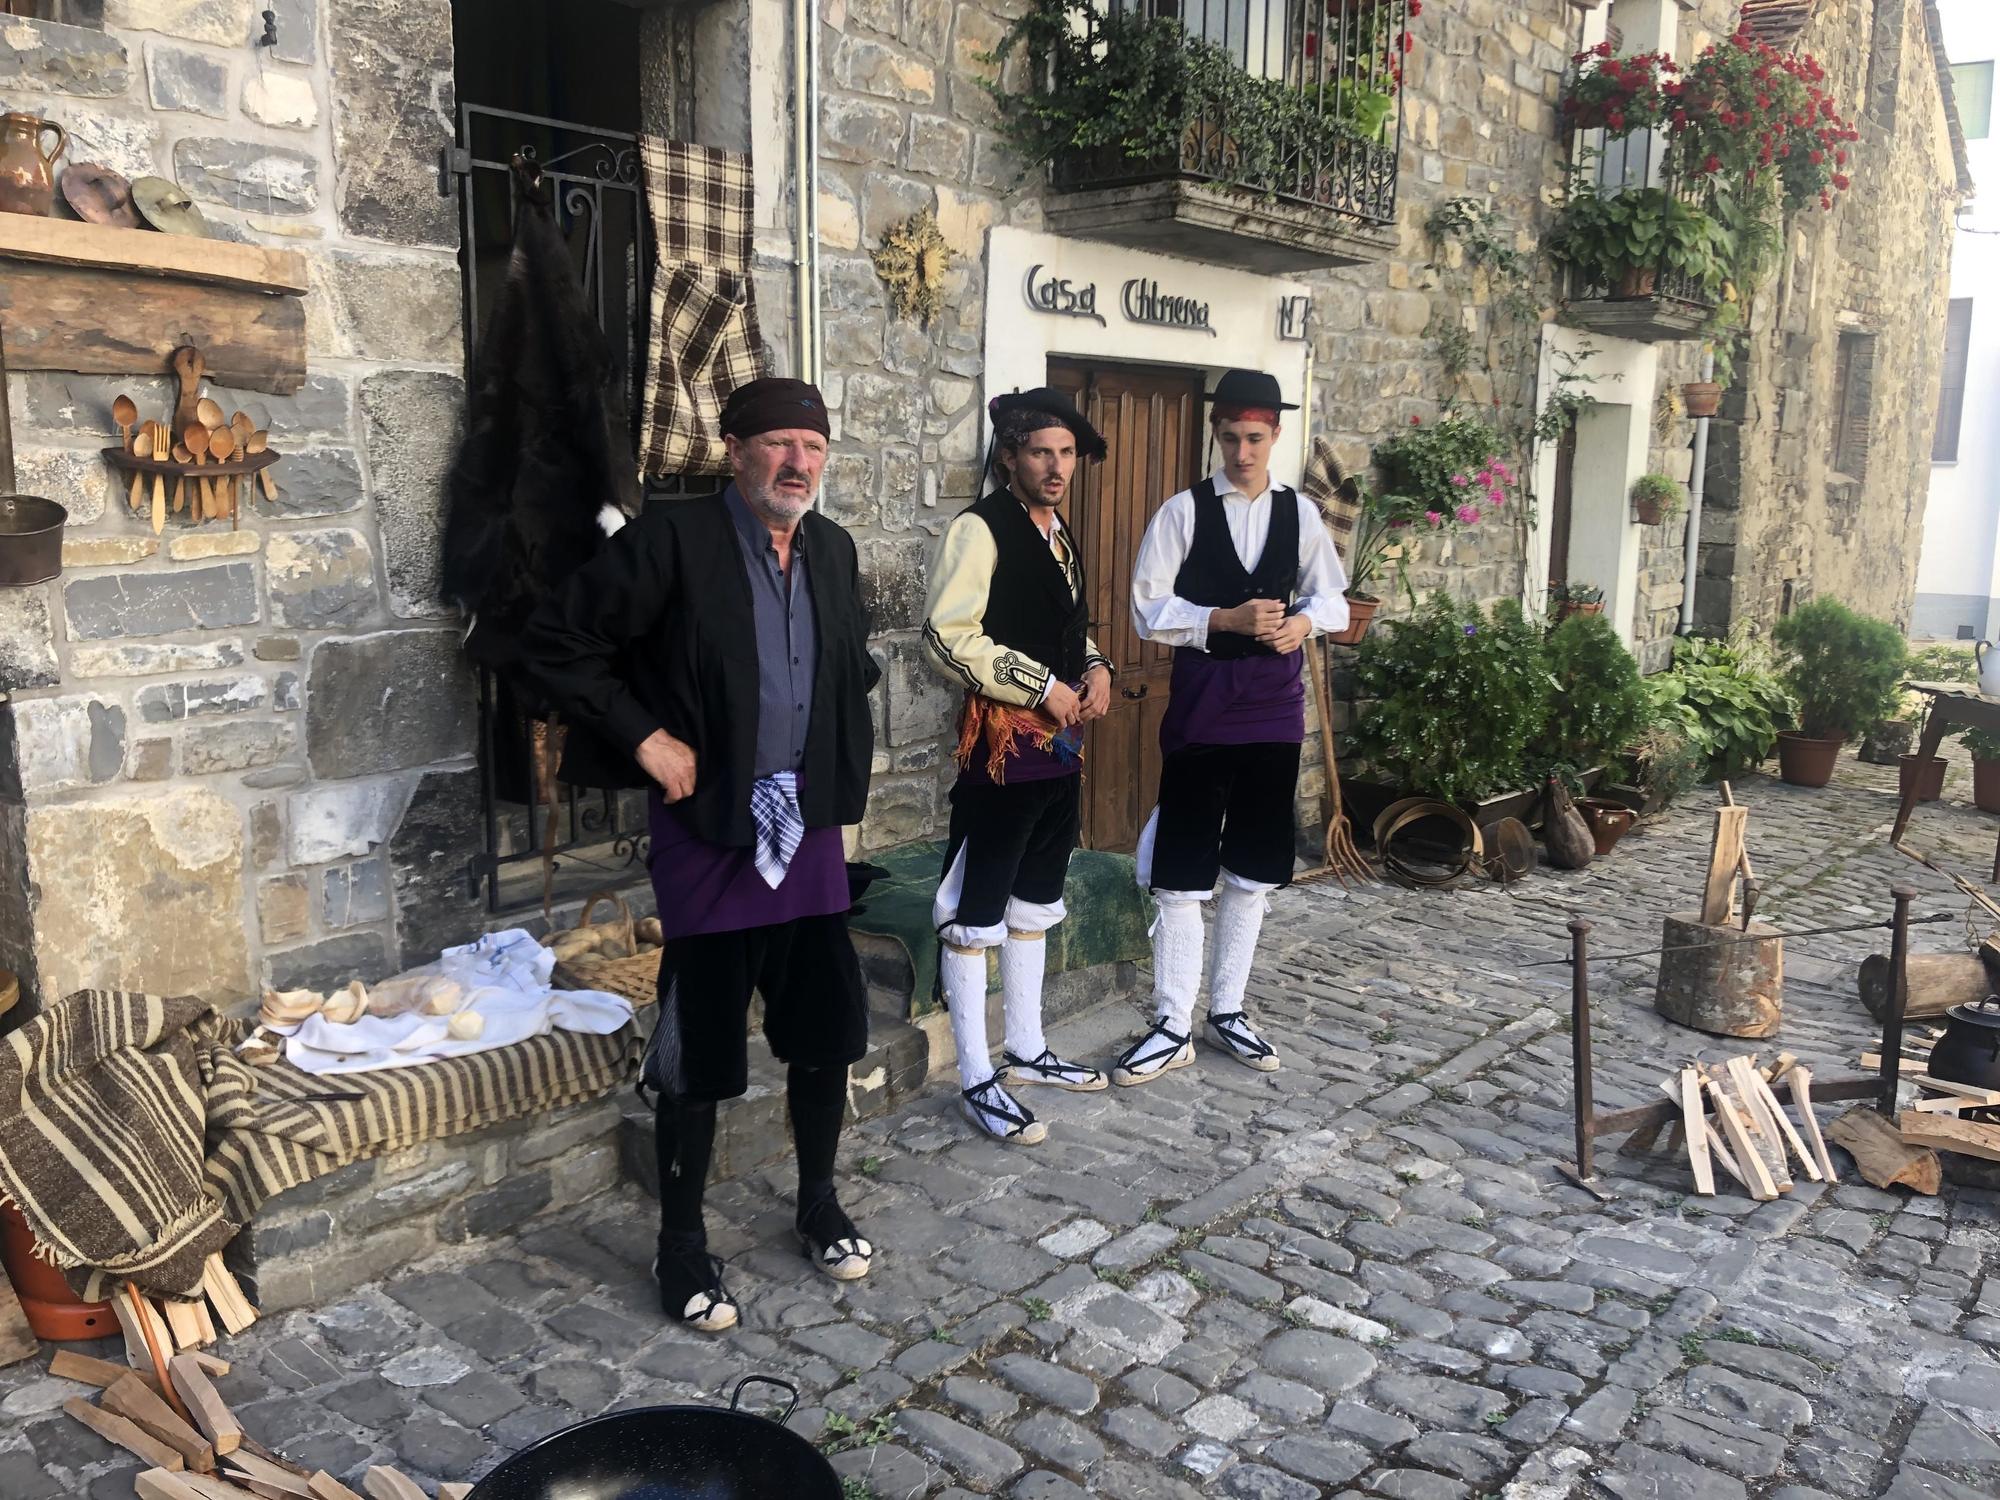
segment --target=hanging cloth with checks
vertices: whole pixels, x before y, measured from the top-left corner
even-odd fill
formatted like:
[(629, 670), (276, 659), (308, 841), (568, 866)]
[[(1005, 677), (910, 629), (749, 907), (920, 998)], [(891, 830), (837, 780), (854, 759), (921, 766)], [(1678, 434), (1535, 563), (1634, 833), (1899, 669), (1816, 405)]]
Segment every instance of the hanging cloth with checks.
[(764, 373), (751, 274), (753, 216), (751, 163), (748, 155), (645, 136), (640, 146), (655, 253), (640, 458), (645, 475), (728, 474), (730, 467), (718, 424), (722, 402), (732, 390)]

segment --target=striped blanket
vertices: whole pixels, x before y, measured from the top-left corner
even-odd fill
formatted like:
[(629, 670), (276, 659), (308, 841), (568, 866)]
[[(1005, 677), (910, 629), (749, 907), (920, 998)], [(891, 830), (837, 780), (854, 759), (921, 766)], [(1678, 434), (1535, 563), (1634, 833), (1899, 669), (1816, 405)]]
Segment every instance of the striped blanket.
[(81, 1296), (97, 1300), (118, 1280), (132, 1280), (151, 1295), (185, 1296), (197, 1289), (205, 1257), (226, 1245), (269, 1197), (356, 1160), (601, 1096), (635, 1075), (641, 1034), (636, 1024), (604, 1036), (558, 1031), (518, 1044), (414, 1067), (320, 1078), (282, 1061), (252, 1068), (231, 1050), (245, 1029), (196, 999), (85, 989), (0, 1040), (0, 1197), (18, 1204), (32, 1231)]

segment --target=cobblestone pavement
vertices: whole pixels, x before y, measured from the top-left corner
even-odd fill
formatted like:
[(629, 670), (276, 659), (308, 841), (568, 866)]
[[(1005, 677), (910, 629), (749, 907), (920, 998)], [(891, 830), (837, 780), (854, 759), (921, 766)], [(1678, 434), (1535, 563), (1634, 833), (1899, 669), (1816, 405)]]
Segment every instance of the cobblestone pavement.
[[(222, 1383), (251, 1433), (300, 1461), (343, 1473), (382, 1458), (434, 1478), (470, 1477), (538, 1436), (618, 1405), (716, 1399), (742, 1373), (778, 1372), (806, 1393), (793, 1427), (840, 1449), (836, 1466), (878, 1496), (1336, 1497), (1676, 1500), (1974, 1500), (2000, 1491), (2000, 1194), (1958, 1187), (1935, 1199), (1805, 1182), (1775, 1204), (1692, 1196), (1684, 1162), (1602, 1155), (1613, 1199), (1602, 1203), (1552, 1170), (1570, 1148), (1567, 970), (1523, 965), (1563, 954), (1568, 917), (1588, 914), (1604, 954), (1656, 941), (1661, 913), (1690, 905), (1707, 859), (1706, 793), (1635, 834), (1590, 872), (1539, 876), (1513, 891), (1296, 888), (1277, 900), (1251, 1002), (1286, 1067), (1260, 1076), (1213, 1056), (1149, 1088), (1035, 1098), (1053, 1127), (1044, 1147), (1009, 1150), (968, 1136), (948, 1086), (854, 1133), (843, 1152), (849, 1207), (884, 1249), (873, 1277), (845, 1290), (813, 1275), (789, 1245), (788, 1172), (721, 1185), (710, 1198), (745, 1327), (716, 1342), (662, 1327), (650, 1283), (651, 1203), (622, 1192), (477, 1252), (446, 1255), (332, 1306), (270, 1318), (223, 1346), (238, 1366)], [(1883, 917), (1895, 880), (1921, 888), (1918, 911), (1963, 911), (1944, 883), (1886, 848), (1894, 775), (1850, 764), (1832, 790), (1808, 794), (1757, 777), (1741, 784), (1769, 918), (1793, 929)], [(130, 1496), (130, 1466), (58, 1411), (75, 1388), (27, 1364), (1, 1380), (0, 1496)], [(1600, 1107), (1647, 1100), (1663, 1073), (1705, 1044), (1653, 1015), (1650, 961), (1625, 959), (1595, 970)], [(1854, 995), (1853, 967), (1886, 933), (1799, 942), (1789, 956), (1785, 1045), (1826, 1075), (1847, 1071), (1871, 1029)], [(1914, 837), (1960, 869), (1985, 869), (1996, 822), (1958, 804), (1921, 812)], [(1136, 1024), (1122, 1005), (1067, 1022), (1055, 1040), (1070, 1055), (1106, 1057)], [(1922, 948), (1961, 941), (1957, 920), (1921, 930)]]

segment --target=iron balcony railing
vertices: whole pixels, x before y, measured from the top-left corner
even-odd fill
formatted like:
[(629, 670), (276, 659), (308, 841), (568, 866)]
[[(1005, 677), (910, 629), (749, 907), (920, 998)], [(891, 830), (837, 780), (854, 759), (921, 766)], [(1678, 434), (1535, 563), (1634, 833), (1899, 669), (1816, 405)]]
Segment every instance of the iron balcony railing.
[[(1263, 101), (1247, 106), (1266, 118), (1245, 120), (1246, 90), (1205, 87), (1198, 67), (1171, 81), (1159, 103), (1185, 120), (1176, 151), (1147, 159), (1104, 146), (1059, 155), (1051, 177), (1060, 191), (1114, 188), (1177, 178), (1222, 184), (1291, 204), (1325, 210), (1376, 225), (1395, 221), (1399, 154), (1403, 122), (1402, 73), (1408, 53), (1409, 0), (1096, 0), (1086, 23), (1105, 57), (1104, 16), (1179, 23), (1190, 45), (1217, 48), (1244, 74), (1266, 85)], [(1254, 133), (1261, 142), (1276, 130), (1276, 150), (1246, 151), (1244, 142)]]
[[(1572, 179), (1602, 198), (1633, 190), (1660, 190), (1690, 208), (1703, 208), (1701, 196), (1670, 171), (1666, 136), (1649, 127), (1607, 140), (1603, 130), (1569, 132), (1572, 159), (1581, 163)], [(1564, 264), (1567, 298), (1571, 302), (1651, 296), (1705, 310), (1714, 306), (1715, 298), (1699, 279), (1667, 263), (1664, 253), (1656, 266), (1637, 268), (1638, 274), (1615, 282), (1586, 273), (1574, 265)]]

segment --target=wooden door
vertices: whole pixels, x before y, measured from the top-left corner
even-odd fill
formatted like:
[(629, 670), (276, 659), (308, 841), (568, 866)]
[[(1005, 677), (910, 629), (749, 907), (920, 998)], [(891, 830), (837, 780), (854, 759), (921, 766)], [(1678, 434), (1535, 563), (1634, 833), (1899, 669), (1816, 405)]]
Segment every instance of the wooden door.
[(1550, 510), (1550, 546), (1548, 578), (1551, 587), (1567, 583), (1573, 511), (1573, 478), (1577, 444), (1576, 424), (1572, 419), (1563, 429), (1557, 444), (1554, 482)]
[(1082, 821), (1083, 847), (1122, 852), (1133, 851), (1157, 792), (1160, 763), (1159, 728), (1168, 700), (1171, 651), (1140, 639), (1130, 617), (1131, 576), (1140, 540), (1158, 506), (1199, 477), (1202, 381), (1198, 372), (1050, 361), (1050, 385), (1068, 394), (1104, 436), (1109, 451), (1103, 462), (1083, 464), (1067, 518), (1081, 545), (1089, 588), (1093, 640), (1117, 668), (1111, 710), (1087, 732)]

